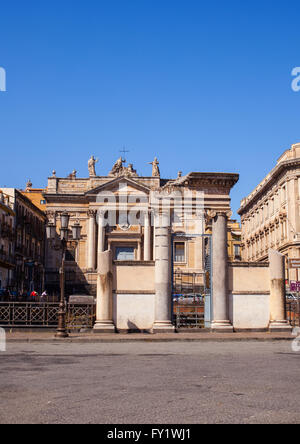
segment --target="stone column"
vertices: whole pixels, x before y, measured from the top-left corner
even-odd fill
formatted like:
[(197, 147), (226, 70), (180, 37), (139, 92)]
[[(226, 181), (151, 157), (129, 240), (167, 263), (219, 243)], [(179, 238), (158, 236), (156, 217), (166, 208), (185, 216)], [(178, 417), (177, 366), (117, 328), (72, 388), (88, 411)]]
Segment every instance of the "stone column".
[(97, 284), (97, 295), (96, 318), (96, 322), (94, 328), (95, 333), (115, 333), (115, 327), (113, 321), (113, 301), (112, 296), (113, 281), (112, 258), (112, 252), (113, 251), (109, 250), (98, 254), (99, 262)]
[(151, 232), (150, 215), (148, 211), (146, 211), (144, 215), (144, 260), (146, 261), (150, 261), (151, 259)]
[(98, 245), (97, 264), (98, 269), (99, 271), (100, 258), (100, 254), (104, 252), (105, 248), (105, 234), (104, 217), (104, 213), (100, 211), (99, 211), (97, 217), (98, 215)]
[(88, 214), (89, 219), (88, 226), (88, 249), (87, 268), (90, 270), (95, 270), (96, 266), (96, 222), (95, 218), (96, 212), (89, 209)]
[(233, 332), (233, 327), (229, 320), (228, 274), (229, 273), (228, 268), (227, 227), (228, 217), (227, 212), (211, 212), (212, 220), (212, 282), (213, 318), (211, 327), (212, 331), (223, 332)]
[(172, 304), (171, 297), (171, 243), (169, 215), (165, 214), (157, 214), (155, 218), (155, 322), (153, 326), (153, 333), (171, 333), (175, 331), (171, 321), (171, 308)]
[(142, 253), (141, 249), (142, 251), (141, 244), (141, 240), (138, 240), (137, 245), (137, 261), (141, 261), (142, 259), (142, 254), (140, 253)]
[(270, 284), (270, 332), (286, 331), (290, 331), (291, 327), (286, 320), (285, 305), (285, 256), (275, 250), (269, 250)]

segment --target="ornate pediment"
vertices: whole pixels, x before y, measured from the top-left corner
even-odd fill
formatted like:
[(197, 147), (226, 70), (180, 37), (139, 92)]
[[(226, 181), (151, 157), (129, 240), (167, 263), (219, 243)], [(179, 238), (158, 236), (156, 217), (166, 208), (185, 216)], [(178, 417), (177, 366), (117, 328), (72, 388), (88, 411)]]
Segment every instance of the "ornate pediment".
[(122, 176), (123, 177), (118, 177), (99, 186), (93, 189), (92, 189), (85, 193), (86, 196), (96, 196), (102, 194), (106, 192), (111, 193), (122, 195), (123, 194), (136, 194), (147, 195), (151, 192), (150, 188), (131, 178), (126, 177)]

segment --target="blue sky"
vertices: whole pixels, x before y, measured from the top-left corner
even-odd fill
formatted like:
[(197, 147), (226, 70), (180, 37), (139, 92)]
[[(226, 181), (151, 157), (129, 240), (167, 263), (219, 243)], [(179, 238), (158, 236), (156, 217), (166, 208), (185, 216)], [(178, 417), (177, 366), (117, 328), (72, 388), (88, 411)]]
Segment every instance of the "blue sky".
[(237, 211), (241, 198), (249, 193), (274, 165), (281, 153), (293, 143), (300, 142), (300, 93), (291, 91), (292, 69), (300, 64), (299, 1), (223, 1), (205, 2), (198, 0), (28, 0), (1, 2), (0, 27), (0, 66), (7, 71), (7, 93), (0, 92), (0, 143), (1, 147), (0, 186), (23, 187), (29, 177), (36, 187), (45, 186), (47, 178), (54, 168), (59, 176), (65, 176), (75, 168), (80, 176), (87, 177), (87, 161), (91, 154), (101, 158), (97, 168), (98, 175), (107, 175), (124, 144), (130, 151), (127, 160), (133, 163), (140, 174), (151, 175), (150, 163), (155, 155), (159, 158), (162, 176), (176, 177), (178, 171), (220, 171), (241, 173), (240, 181), (231, 194), (233, 210)]

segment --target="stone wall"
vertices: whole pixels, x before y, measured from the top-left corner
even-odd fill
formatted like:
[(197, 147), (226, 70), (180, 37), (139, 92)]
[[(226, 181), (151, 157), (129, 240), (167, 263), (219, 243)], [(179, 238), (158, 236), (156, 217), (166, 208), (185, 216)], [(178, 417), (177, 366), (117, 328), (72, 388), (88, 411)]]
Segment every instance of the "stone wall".
[(149, 261), (143, 261), (139, 262), (135, 261), (122, 262), (114, 261), (113, 266), (113, 320), (116, 327), (119, 332), (125, 331), (148, 330), (152, 329), (155, 319), (155, 289), (154, 280), (155, 270), (155, 262)]
[(245, 330), (264, 331), (269, 328), (270, 318), (270, 280), (269, 263), (253, 263), (243, 262), (241, 263), (231, 263), (229, 266), (229, 312), (230, 320), (235, 331)]

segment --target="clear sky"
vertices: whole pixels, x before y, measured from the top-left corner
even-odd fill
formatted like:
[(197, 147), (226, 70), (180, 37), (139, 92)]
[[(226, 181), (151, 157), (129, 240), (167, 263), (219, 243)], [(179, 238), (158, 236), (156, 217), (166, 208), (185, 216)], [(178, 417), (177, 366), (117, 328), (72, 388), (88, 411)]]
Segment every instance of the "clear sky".
[(281, 153), (293, 143), (300, 142), (300, 94), (291, 90), (292, 69), (300, 65), (300, 3), (296, 1), (217, 0), (213, 2), (192, 0), (11, 0), (0, 4), (0, 66), (7, 71), (7, 92), (0, 92), (0, 186), (24, 187), (27, 179), (31, 179), (35, 187), (43, 186), (54, 168), (62, 178), (76, 168), (79, 176), (88, 177), (87, 160), (93, 154), (101, 159), (96, 171), (101, 176), (108, 173), (124, 145), (130, 150), (127, 160), (133, 164), (140, 174), (151, 175), (151, 165), (146, 165), (157, 155), (163, 177), (176, 177), (178, 171), (220, 171), (241, 173), (240, 181), (232, 193), (232, 210), (237, 211), (241, 198), (249, 193), (274, 165)]

